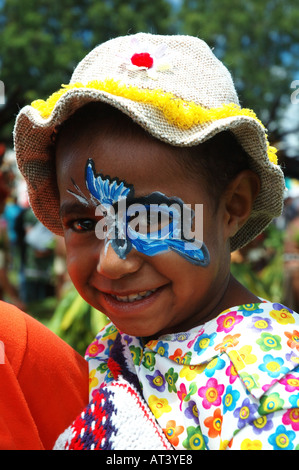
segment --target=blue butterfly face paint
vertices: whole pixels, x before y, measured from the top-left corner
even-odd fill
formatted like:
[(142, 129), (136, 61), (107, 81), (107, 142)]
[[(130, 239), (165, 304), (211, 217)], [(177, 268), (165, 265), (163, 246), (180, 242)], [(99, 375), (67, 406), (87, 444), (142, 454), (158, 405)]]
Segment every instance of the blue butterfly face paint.
[[(134, 248), (145, 255), (154, 256), (171, 250), (192, 263), (201, 266), (207, 266), (210, 260), (207, 248), (202, 241), (195, 239), (189, 239), (185, 235), (185, 226), (190, 228), (194, 217), (194, 212), (177, 197), (170, 198), (159, 192), (154, 192), (147, 196), (135, 198), (134, 187), (116, 178), (112, 179), (96, 173), (93, 160), (89, 159), (86, 165), (85, 176), (86, 186), (90, 194), (90, 199), (96, 208), (96, 215), (102, 217), (96, 227), (96, 235), (100, 238), (105, 240), (106, 248), (111, 245), (120, 258), (125, 259), (127, 254)], [(76, 192), (69, 191), (84, 204), (90, 203), (81, 190), (73, 181)]]

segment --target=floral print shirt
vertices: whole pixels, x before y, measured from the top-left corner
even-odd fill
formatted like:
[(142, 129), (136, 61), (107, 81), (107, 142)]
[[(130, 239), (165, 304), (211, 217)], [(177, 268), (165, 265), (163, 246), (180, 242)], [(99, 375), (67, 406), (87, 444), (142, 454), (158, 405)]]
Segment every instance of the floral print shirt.
[(131, 370), (138, 378), (144, 397), (157, 421), (175, 449), (190, 450), (195, 449), (284, 450), (299, 449), (299, 315), (280, 304), (262, 301), (260, 303), (243, 305), (228, 309), (204, 325), (179, 334), (164, 335), (157, 340), (144, 344), (141, 338), (120, 333), (111, 323), (102, 330), (87, 350), (86, 358), (89, 362), (90, 376), (90, 396), (97, 389), (113, 380), (113, 370), (109, 363), (116, 337), (120, 337), (122, 346), (121, 354), (131, 363)]

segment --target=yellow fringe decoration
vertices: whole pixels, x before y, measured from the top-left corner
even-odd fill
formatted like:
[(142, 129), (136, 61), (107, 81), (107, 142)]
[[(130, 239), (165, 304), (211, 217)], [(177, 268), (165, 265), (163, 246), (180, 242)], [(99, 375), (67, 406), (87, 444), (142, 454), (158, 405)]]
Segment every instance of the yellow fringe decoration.
[[(107, 79), (103, 81), (94, 80), (84, 84), (78, 82), (73, 84), (63, 85), (61, 89), (50, 96), (46, 101), (42, 100), (36, 100), (31, 104), (33, 108), (39, 111), (42, 118), (47, 119), (51, 114), (58, 100), (66, 93), (70, 90), (77, 89), (93, 89), (105, 92), (117, 96), (150, 105), (162, 111), (167, 120), (178, 127), (184, 129), (189, 129), (196, 125), (214, 121), (229, 117), (242, 116), (251, 117), (264, 127), (262, 123), (257, 117), (253, 110), (241, 107), (233, 103), (227, 104), (222, 104), (220, 107), (208, 109), (194, 103), (186, 101), (176, 97), (172, 93), (157, 89), (153, 90), (149, 89), (140, 89), (136, 87), (123, 85), (113, 79)], [(277, 165), (277, 149), (268, 144), (268, 152), (269, 160)]]

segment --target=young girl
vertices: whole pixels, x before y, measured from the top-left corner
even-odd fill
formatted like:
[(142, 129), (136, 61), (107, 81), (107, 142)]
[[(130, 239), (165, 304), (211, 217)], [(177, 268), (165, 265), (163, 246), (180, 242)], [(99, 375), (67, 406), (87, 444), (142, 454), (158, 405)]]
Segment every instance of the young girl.
[(39, 219), (52, 231), (65, 237), (68, 271), (77, 290), (85, 300), (108, 316), (111, 321), (88, 348), (86, 355), (90, 370), (90, 404), (58, 440), (55, 449), (294, 449), (299, 445), (299, 339), (297, 314), (282, 305), (258, 298), (242, 286), (230, 273), (230, 254), (256, 237), (281, 212), (285, 180), (262, 124), (251, 110), (241, 108), (229, 73), (202, 40), (185, 36), (161, 36), (140, 33), (136, 35), (113, 39), (95, 48), (77, 67), (70, 82), (46, 101), (39, 100), (21, 110), (15, 127), (15, 145), (19, 167), (27, 182), (32, 207)]

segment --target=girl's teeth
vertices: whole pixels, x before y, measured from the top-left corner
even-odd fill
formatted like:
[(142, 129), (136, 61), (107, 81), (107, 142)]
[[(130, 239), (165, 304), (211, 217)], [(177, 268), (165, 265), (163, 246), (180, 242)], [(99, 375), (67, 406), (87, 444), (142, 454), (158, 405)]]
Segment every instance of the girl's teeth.
[(112, 295), (112, 297), (122, 302), (133, 302), (137, 300), (141, 300), (143, 298), (147, 297), (157, 290), (158, 289), (152, 289), (154, 290), (143, 291), (136, 294), (132, 294), (127, 296), (120, 296)]

